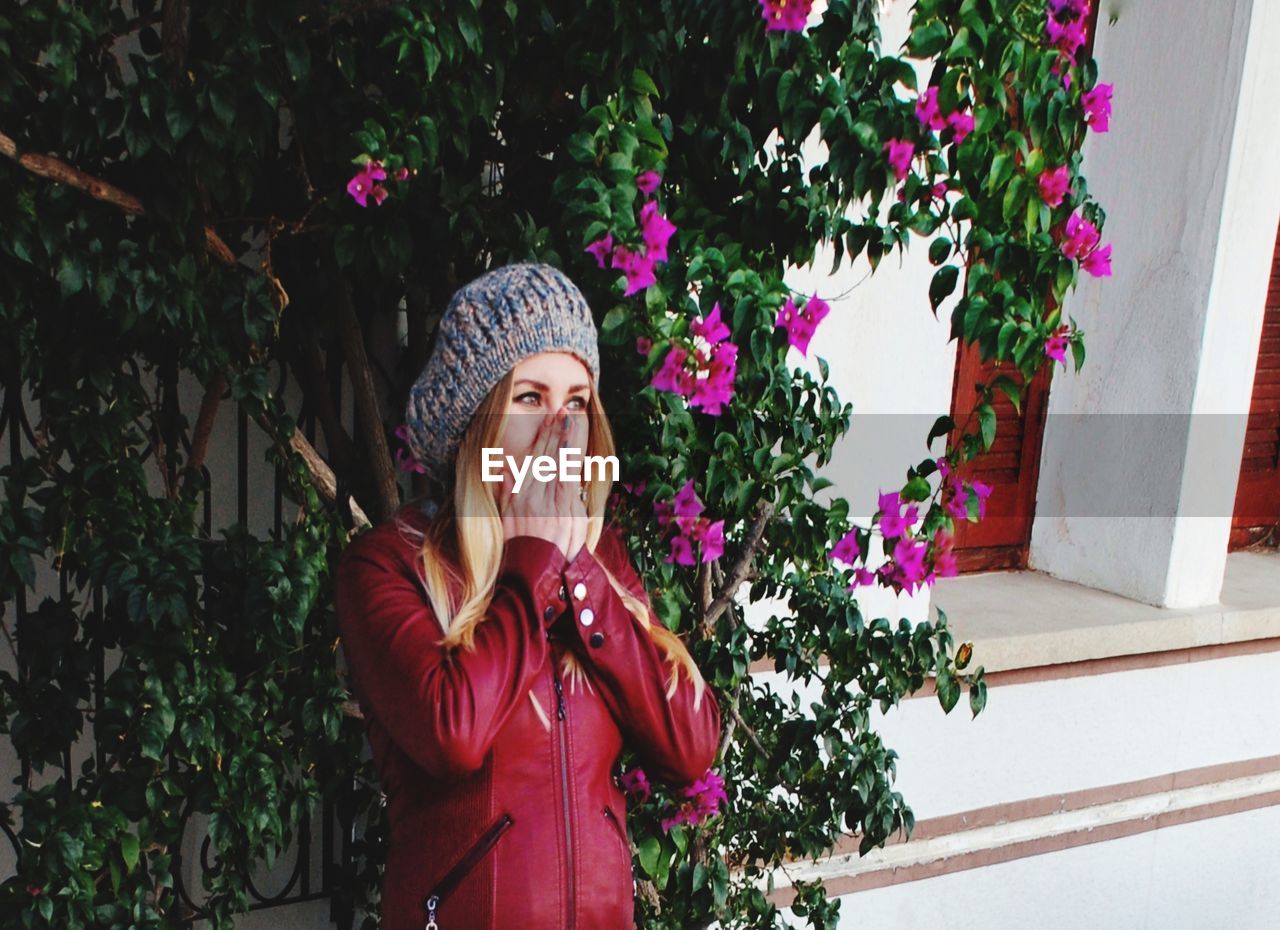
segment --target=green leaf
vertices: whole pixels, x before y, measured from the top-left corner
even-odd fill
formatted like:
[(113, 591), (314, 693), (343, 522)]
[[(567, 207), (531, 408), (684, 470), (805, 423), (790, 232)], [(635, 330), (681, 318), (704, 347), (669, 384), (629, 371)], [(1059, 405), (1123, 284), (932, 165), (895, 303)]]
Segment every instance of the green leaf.
[(948, 265), (941, 268), (934, 274), (929, 287), (929, 296), (931, 305), (935, 315), (939, 306), (955, 289), (958, 279), (959, 269), (953, 265)]
[(948, 436), (955, 428), (955, 423), (952, 417), (948, 415), (944, 415), (937, 418), (930, 430), (926, 442), (926, 447), (931, 447), (933, 440), (941, 436)]
[(138, 863), (139, 857), (139, 842), (137, 837), (131, 833), (124, 833), (120, 838), (120, 847), (121, 857), (128, 872), (132, 872)]
[(654, 836), (646, 836), (639, 845), (638, 856), (641, 867), (650, 878), (657, 878), (659, 873), (659, 859), (662, 853), (662, 846), (660, 840)]
[(989, 450), (994, 440), (996, 432), (996, 413), (991, 403), (983, 403), (978, 406), (977, 411), (980, 423), (980, 432), (984, 449)]
[(643, 70), (639, 68), (635, 68), (632, 72), (629, 83), (630, 88), (637, 93), (657, 97), (659, 93), (658, 89), (652, 78)]

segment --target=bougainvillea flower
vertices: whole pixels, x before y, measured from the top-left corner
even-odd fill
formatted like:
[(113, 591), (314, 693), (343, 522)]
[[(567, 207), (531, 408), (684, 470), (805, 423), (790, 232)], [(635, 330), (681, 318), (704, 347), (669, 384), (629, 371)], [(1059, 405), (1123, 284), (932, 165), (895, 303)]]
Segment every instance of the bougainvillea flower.
[(651, 352), (653, 343), (650, 337), (640, 336), (636, 338), (635, 347), (638, 353), (647, 357)]
[(407, 166), (402, 166), (397, 172), (395, 176), (395, 180), (400, 181), (404, 181), (408, 179), (410, 173)]
[(1096, 132), (1103, 133), (1108, 131), (1111, 112), (1112, 84), (1099, 84), (1082, 96), (1081, 101), (1084, 110), (1086, 123)]
[(619, 776), (619, 782), (624, 791), (635, 797), (637, 801), (642, 802), (648, 798), (651, 790), (649, 780), (641, 767), (631, 769)]
[(647, 195), (652, 195), (657, 189), (661, 182), (661, 175), (652, 170), (647, 170), (636, 176), (635, 183), (638, 190)]
[(973, 131), (975, 124), (972, 114), (956, 111), (946, 116), (946, 124), (953, 130), (954, 141), (957, 145), (963, 142), (967, 135)]
[(658, 204), (654, 201), (647, 201), (640, 211), (640, 222), (643, 240), (646, 247), (646, 254), (652, 262), (667, 261), (667, 244), (677, 228), (667, 218), (658, 213)]
[(724, 550), (724, 519), (718, 520), (713, 522), (703, 519), (694, 527), (693, 538), (699, 541), (701, 562), (709, 562), (720, 558)]
[(689, 566), (697, 564), (693, 554), (691, 540), (683, 535), (675, 535), (669, 540), (670, 551), (663, 562)]
[(887, 159), (895, 174), (896, 178), (900, 181), (904, 179), (909, 171), (915, 148), (913, 143), (909, 141), (891, 139), (885, 143), (884, 148)]
[(691, 332), (696, 336), (700, 336), (713, 344), (721, 342), (730, 337), (730, 330), (721, 320), (721, 307), (716, 301), (711, 312), (705, 319), (699, 318), (693, 321), (691, 325)]
[(799, 32), (805, 29), (813, 0), (760, 0), (762, 15), (766, 23), (766, 31), (788, 31)]
[(949, 489), (944, 506), (944, 511), (953, 518), (959, 520), (967, 520), (968, 516), (967, 504), (968, 494), (961, 483), (957, 480), (948, 481)]
[(852, 590), (858, 587), (867, 586), (875, 584), (878, 578), (877, 573), (863, 567), (858, 567), (855, 571), (852, 579), (848, 586), (848, 590)]
[(672, 345), (661, 366), (655, 373), (651, 381), (652, 386), (660, 390), (674, 392), (683, 394), (682, 388), (684, 384), (680, 378), (688, 354), (687, 350), (678, 345)]
[[(427, 469), (413, 457), (403, 445), (395, 450), (396, 465), (399, 471), (423, 474)], [(408, 429), (407, 424), (402, 424), (394, 430), (394, 434), (406, 447), (408, 442)]]
[(724, 342), (716, 346), (707, 365), (703, 370), (706, 376), (693, 381), (693, 392), (689, 402), (691, 407), (702, 409), (706, 414), (719, 416), (722, 412), (724, 405), (730, 401), (733, 395), (736, 370), (737, 345), (731, 342)]
[(900, 502), (899, 505), (885, 511), (881, 516), (880, 525), (882, 535), (886, 538), (899, 537), (905, 535), (918, 518), (918, 506), (914, 503), (907, 505), (905, 512), (900, 511)]
[(1112, 249), (1111, 243), (1103, 247), (1090, 252), (1081, 262), (1082, 269), (1095, 277), (1107, 277), (1112, 275), (1110, 258)]
[(1069, 343), (1065, 324), (1048, 337), (1045, 342), (1045, 353), (1048, 358), (1059, 362), (1066, 368), (1066, 353)]
[(676, 522), (682, 533), (689, 533), (695, 524), (698, 516), (703, 512), (704, 506), (698, 497), (692, 478), (688, 479), (674, 497), (673, 504)]
[(367, 198), (372, 195), (375, 199), (375, 203), (380, 205), (387, 195), (385, 188), (375, 182), (385, 180), (387, 176), (379, 161), (371, 160), (364, 165), (349, 181), (346, 189), (350, 196), (362, 207), (367, 207)]
[(800, 350), (802, 354), (807, 356), (807, 349), (819, 323), (829, 314), (830, 306), (814, 294), (805, 304), (803, 309), (798, 308), (790, 297), (779, 311), (775, 321), (775, 328), (781, 327), (787, 330), (789, 344)]
[(828, 559), (841, 561), (851, 566), (861, 557), (861, 553), (857, 538), (857, 530), (849, 530), (827, 554)]
[(992, 491), (992, 487), (981, 481), (975, 479), (969, 484), (970, 489), (978, 496), (980, 504), (979, 509), (979, 520), (985, 517), (985, 511), (986, 501)]
[(941, 113), (937, 99), (938, 89), (934, 87), (929, 87), (918, 97), (915, 106), (915, 113), (922, 126), (931, 131), (941, 131), (946, 125), (946, 120)]
[(1070, 179), (1068, 167), (1064, 165), (1041, 173), (1038, 179), (1038, 186), (1042, 198), (1049, 207), (1055, 208), (1061, 204), (1070, 185)]
[(595, 258), (600, 268), (605, 268), (609, 257), (614, 247), (614, 241), (612, 233), (609, 233), (589, 245), (583, 250)]
[(1046, 32), (1050, 45), (1057, 48), (1063, 55), (1069, 58), (1074, 58), (1078, 50), (1086, 41), (1086, 35), (1083, 20), (1074, 20), (1065, 23), (1050, 15), (1046, 22)]
[(895, 580), (911, 593), (924, 581), (926, 573), (925, 566), (926, 544), (918, 540), (904, 537), (898, 541), (893, 550), (893, 560), (895, 567)]
[(1100, 233), (1094, 224), (1077, 214), (1073, 214), (1066, 222), (1064, 229), (1064, 237), (1061, 244), (1061, 250), (1067, 257), (1075, 259), (1082, 259), (1097, 246), (1100, 239)]
[(656, 280), (654, 272), (654, 258), (647, 254), (633, 252), (624, 245), (617, 245), (613, 251), (611, 266), (616, 269), (623, 270), (627, 283), (623, 296), (629, 296), (654, 284)]
[(727, 802), (727, 796), (722, 778), (709, 768), (703, 776), (683, 789), (682, 794), (684, 799), (670, 816), (664, 817), (661, 822), (662, 830), (667, 831), (679, 824), (695, 826), (720, 813), (720, 802)]

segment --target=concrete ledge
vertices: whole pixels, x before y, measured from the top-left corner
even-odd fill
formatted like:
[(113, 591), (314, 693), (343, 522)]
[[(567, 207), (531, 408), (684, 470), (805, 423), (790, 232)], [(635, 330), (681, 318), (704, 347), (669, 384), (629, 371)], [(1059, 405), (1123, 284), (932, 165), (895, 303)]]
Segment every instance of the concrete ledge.
[(1037, 571), (991, 572), (938, 580), (933, 589), (932, 605), (943, 610), (957, 642), (973, 641), (973, 663), (993, 672), (1243, 642), (1280, 637), (1280, 553), (1236, 552), (1228, 555), (1220, 603), (1198, 608), (1159, 608), (1111, 593), (1064, 581)]

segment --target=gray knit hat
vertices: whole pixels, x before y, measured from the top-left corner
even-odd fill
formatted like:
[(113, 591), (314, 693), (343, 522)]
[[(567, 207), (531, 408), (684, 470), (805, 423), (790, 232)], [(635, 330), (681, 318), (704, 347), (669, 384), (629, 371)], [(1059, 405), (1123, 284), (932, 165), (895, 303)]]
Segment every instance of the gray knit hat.
[(442, 480), (451, 469), (461, 438), (482, 401), (497, 383), (524, 358), (545, 351), (567, 351), (578, 357), (589, 369), (593, 383), (599, 380), (598, 333), (587, 301), (577, 286), (559, 270), (547, 264), (513, 264), (490, 271), (456, 291), (442, 317), (432, 355), (410, 391), (406, 408), (407, 442), (411, 454), (434, 476)]

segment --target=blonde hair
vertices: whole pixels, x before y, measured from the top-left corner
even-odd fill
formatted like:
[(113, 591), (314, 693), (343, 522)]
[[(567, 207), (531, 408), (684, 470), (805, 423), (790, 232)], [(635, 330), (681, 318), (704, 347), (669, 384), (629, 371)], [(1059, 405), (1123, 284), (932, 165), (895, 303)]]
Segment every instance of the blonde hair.
[[(422, 538), (419, 565), (424, 592), (445, 634), (439, 642), (448, 649), (473, 650), (476, 626), (485, 621), (496, 586), (504, 545), (504, 532), (495, 494), (500, 485), (480, 481), (482, 449), (500, 446), (514, 385), (514, 371), (510, 372), (492, 389), (481, 404), (463, 436), (456, 456), (453, 482)], [(669, 672), (666, 695), (670, 700), (678, 686), (678, 674), (681, 668), (694, 685), (694, 708), (698, 709), (707, 685), (682, 640), (672, 631), (651, 619), (649, 603), (631, 593), (601, 561), (604, 575), (623, 603), (666, 656)], [(586, 456), (610, 456), (615, 454), (612, 431), (597, 393), (593, 388), (587, 401), (588, 433)], [(585, 547), (593, 553), (604, 528), (604, 508), (612, 489), (611, 479), (586, 481), (588, 525)], [(571, 650), (563, 655), (572, 690), (580, 682), (591, 688), (580, 662)], [(550, 720), (532, 688), (528, 695), (545, 727), (550, 730)], [(453, 534), (458, 559), (456, 564), (444, 553), (449, 534)], [(457, 604), (450, 595), (454, 585), (461, 591)]]

